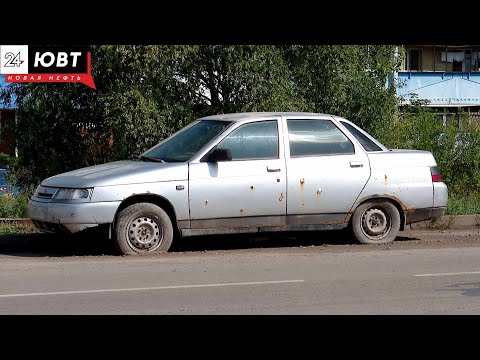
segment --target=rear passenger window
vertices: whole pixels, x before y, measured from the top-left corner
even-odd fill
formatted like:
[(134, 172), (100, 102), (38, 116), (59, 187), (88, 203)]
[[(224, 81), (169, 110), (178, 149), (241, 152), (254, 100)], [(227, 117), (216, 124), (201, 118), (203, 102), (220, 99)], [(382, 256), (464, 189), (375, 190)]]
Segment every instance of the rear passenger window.
[(341, 121), (342, 125), (346, 127), (351, 134), (359, 141), (363, 148), (367, 151), (382, 151), (382, 148), (378, 146), (378, 145), (357, 129), (349, 123)]
[(336, 154), (354, 154), (354, 147), (350, 140), (329, 120), (287, 120), (290, 148), (290, 157), (301, 156), (329, 155)]

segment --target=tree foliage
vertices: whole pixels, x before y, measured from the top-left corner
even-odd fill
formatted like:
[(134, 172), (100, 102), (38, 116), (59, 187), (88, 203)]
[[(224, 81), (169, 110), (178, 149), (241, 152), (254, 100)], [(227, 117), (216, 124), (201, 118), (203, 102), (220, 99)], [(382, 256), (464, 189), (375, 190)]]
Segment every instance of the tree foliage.
[(16, 135), (21, 165), (32, 169), (38, 181), (45, 177), (76, 168), (129, 157), (142, 152), (198, 117), (222, 113), (253, 111), (310, 111), (328, 113), (344, 116), (376, 134), (394, 114), (396, 105), (394, 89), (386, 87), (386, 83), (396, 64), (393, 55), (394, 46), (348, 46), (192, 45), (131, 46), (115, 45), (92, 46), (92, 71), (97, 91), (80, 84), (45, 84), (39, 83), (11, 84), (0, 93), (0, 99), (7, 103), (13, 96), (17, 109)]

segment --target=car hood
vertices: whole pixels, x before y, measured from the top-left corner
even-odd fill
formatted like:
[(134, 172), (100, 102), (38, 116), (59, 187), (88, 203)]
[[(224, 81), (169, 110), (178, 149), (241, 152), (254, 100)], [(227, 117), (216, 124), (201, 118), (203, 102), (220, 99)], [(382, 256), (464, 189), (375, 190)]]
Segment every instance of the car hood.
[(129, 160), (125, 160), (87, 167), (64, 173), (46, 179), (42, 182), (42, 186), (79, 188), (101, 186), (107, 186), (127, 184), (155, 182), (184, 180), (188, 179), (188, 163), (170, 163), (148, 162)]

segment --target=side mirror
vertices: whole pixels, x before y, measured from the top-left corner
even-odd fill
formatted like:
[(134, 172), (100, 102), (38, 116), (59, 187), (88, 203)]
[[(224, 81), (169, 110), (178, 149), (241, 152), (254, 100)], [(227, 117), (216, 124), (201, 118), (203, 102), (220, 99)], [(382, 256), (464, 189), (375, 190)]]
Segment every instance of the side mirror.
[(220, 148), (215, 148), (207, 154), (201, 161), (212, 162), (231, 161), (232, 159), (231, 151), (230, 149)]

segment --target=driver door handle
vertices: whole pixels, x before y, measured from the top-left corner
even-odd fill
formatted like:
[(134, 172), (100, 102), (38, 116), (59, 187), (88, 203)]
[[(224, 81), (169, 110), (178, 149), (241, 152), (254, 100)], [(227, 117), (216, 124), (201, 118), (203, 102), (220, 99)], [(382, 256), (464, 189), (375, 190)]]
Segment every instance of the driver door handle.
[(352, 168), (356, 168), (363, 167), (363, 163), (360, 161), (350, 161), (350, 167)]
[(269, 168), (267, 165), (267, 172), (279, 172), (282, 170), (279, 168)]

